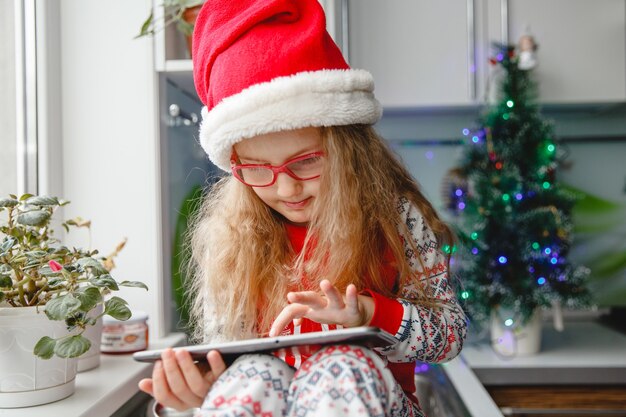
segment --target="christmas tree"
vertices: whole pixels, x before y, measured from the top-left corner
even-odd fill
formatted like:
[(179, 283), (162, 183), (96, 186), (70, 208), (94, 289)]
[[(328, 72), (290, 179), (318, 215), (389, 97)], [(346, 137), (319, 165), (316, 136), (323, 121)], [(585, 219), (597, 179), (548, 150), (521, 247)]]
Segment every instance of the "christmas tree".
[(475, 130), (463, 129), (464, 141), (460, 166), (452, 172), (454, 176), (448, 188), (448, 205), (454, 215), (454, 224), (462, 244), (457, 261), (458, 272), (464, 287), (460, 295), (471, 318), (478, 323), (485, 323), (495, 310), (501, 319), (508, 327), (524, 324), (537, 308), (557, 304), (573, 308), (587, 306), (591, 299), (585, 284), (589, 269), (573, 265), (567, 258), (571, 243), (571, 211), (577, 197), (562, 188), (557, 181), (556, 172), (563, 158), (553, 131), (552, 123), (544, 119), (535, 100), (536, 86), (532, 77), (535, 62), (517, 54), (514, 46), (496, 45), (496, 55), (491, 61), (499, 75), (499, 98), (484, 111)]

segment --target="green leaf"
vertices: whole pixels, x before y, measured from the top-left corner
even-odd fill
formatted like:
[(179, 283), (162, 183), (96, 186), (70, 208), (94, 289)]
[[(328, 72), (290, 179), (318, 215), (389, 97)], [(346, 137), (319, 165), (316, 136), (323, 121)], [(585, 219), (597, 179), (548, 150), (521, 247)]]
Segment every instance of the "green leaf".
[(48, 211), (44, 210), (35, 210), (27, 212), (18, 215), (17, 219), (17, 223), (24, 225), (31, 226), (42, 226), (50, 219), (51, 215)]
[(106, 274), (89, 279), (90, 283), (98, 287), (105, 287), (111, 290), (115, 290), (115, 291), (119, 290), (118, 284), (117, 283), (110, 275)]
[(34, 348), (33, 353), (39, 357), (43, 359), (49, 359), (54, 355), (55, 348), (57, 341), (47, 336), (43, 336), (37, 343)]
[(13, 283), (11, 277), (8, 275), (0, 275), (0, 288), (12, 288)]
[(76, 263), (80, 266), (84, 268), (91, 268), (94, 275), (98, 275), (107, 274), (108, 272), (101, 263), (97, 260), (93, 258), (89, 257), (80, 258)]
[(7, 236), (0, 245), (0, 256), (2, 256), (8, 252), (15, 244), (16, 240), (11, 237)]
[(4, 199), (0, 199), (0, 207), (14, 207), (20, 203), (16, 200), (14, 199), (10, 199), (2, 198)]
[(129, 319), (132, 314), (130, 310), (127, 306), (127, 302), (119, 297), (115, 296), (105, 302), (105, 313), (114, 318), (120, 320), (124, 321)]
[(5, 293), (1, 291), (0, 292), (0, 302), (4, 301), (4, 300), (6, 297)]
[(102, 296), (99, 289), (95, 287), (89, 287), (80, 291), (75, 294), (77, 298), (81, 302), (80, 310), (87, 312), (91, 310), (102, 300)]
[(54, 353), (58, 356), (64, 358), (70, 358), (77, 357), (83, 354), (88, 351), (91, 346), (91, 342), (88, 339), (81, 335), (75, 335), (58, 340), (54, 349)]
[(33, 196), (32, 194), (27, 193), (20, 196), (19, 201), (24, 201)]
[(120, 286), (131, 287), (135, 287), (142, 288), (148, 290), (148, 289), (147, 285), (142, 282), (138, 281), (123, 281), (119, 283)]
[(140, 32), (135, 38), (135, 39), (152, 33), (154, 32), (149, 29), (152, 24), (154, 16), (153, 12), (151, 12), (147, 19), (144, 21), (141, 27)]
[(79, 310), (81, 306), (81, 301), (73, 296), (72, 294), (68, 294), (56, 297), (47, 302), (45, 306), (45, 314), (52, 320), (64, 320), (73, 313)]
[(26, 204), (40, 206), (54, 206), (59, 204), (58, 199), (55, 197), (43, 196), (36, 196), (29, 198), (26, 200)]

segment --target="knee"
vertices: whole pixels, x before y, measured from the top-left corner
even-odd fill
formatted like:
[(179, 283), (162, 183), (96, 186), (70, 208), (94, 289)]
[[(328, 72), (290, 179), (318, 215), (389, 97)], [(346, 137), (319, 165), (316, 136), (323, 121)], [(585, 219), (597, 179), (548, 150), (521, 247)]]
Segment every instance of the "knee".
[(382, 378), (381, 372), (385, 367), (383, 360), (373, 351), (367, 347), (343, 344), (323, 347), (305, 362), (302, 365), (299, 372), (310, 372), (317, 369), (322, 369), (326, 372), (330, 372), (336, 376), (343, 372), (356, 372), (361, 373), (365, 370), (374, 374), (377, 378)]

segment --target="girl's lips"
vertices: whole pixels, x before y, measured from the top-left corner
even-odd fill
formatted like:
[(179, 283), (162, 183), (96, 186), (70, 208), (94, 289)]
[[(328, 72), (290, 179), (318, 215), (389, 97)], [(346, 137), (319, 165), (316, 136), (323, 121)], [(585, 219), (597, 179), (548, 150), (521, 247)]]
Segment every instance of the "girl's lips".
[(283, 201), (283, 202), (288, 208), (293, 209), (301, 209), (305, 207), (308, 203), (311, 198), (312, 197), (310, 197), (306, 199), (298, 202), (293, 202)]

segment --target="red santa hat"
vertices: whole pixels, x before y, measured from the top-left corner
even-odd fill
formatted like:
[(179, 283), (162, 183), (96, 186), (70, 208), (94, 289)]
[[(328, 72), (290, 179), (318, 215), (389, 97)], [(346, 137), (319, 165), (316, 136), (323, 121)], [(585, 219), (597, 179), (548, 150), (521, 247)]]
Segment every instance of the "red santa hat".
[(216, 166), (228, 171), (233, 144), (248, 138), (267, 133), (298, 128), (358, 124), (372, 124), (380, 119), (382, 112), (380, 104), (373, 95), (374, 84), (371, 74), (363, 70), (351, 69), (326, 30), (324, 12), (317, 0), (207, 0), (200, 11), (194, 29), (192, 50), (194, 79), (197, 92), (203, 104), (200, 143)]

